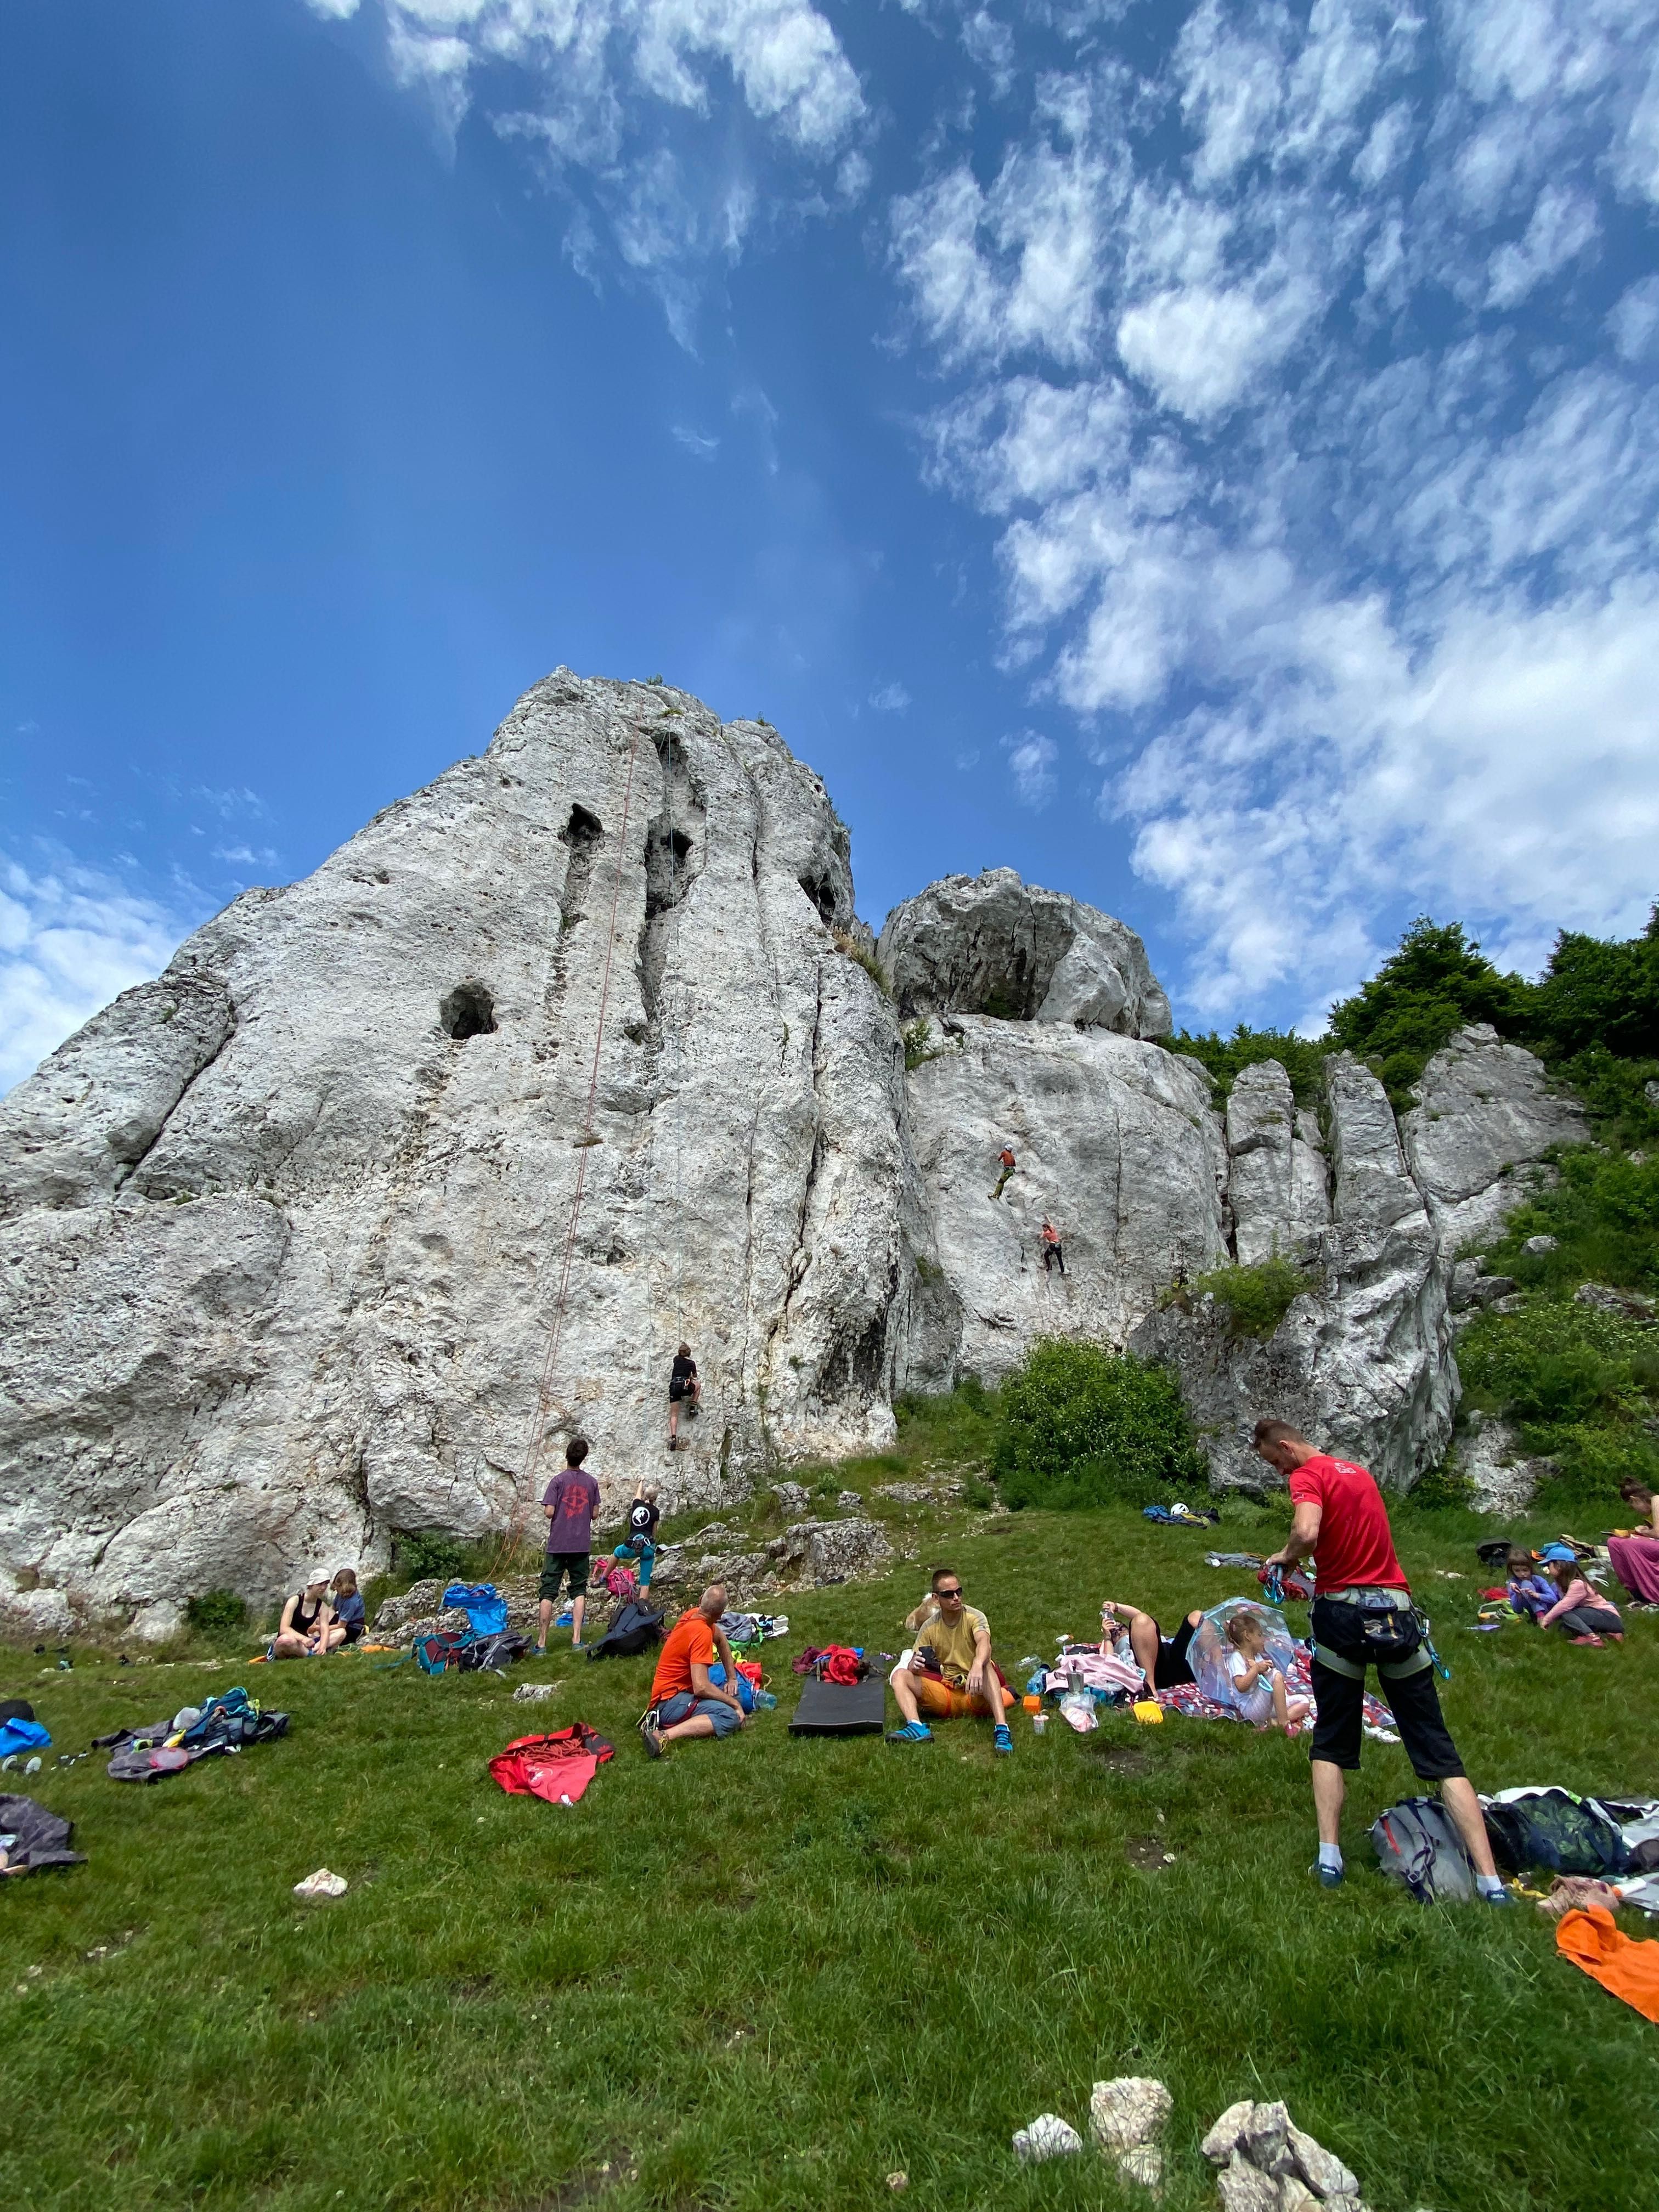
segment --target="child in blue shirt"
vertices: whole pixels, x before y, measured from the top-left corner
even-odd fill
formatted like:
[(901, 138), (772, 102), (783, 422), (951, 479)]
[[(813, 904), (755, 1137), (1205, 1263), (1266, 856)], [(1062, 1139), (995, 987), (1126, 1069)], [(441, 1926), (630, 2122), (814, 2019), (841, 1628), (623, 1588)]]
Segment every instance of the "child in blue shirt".
[(1512, 1547), (1506, 1557), (1507, 1599), (1516, 1612), (1534, 1620), (1556, 1603), (1559, 1594), (1533, 1558), (1531, 1553), (1522, 1547)]

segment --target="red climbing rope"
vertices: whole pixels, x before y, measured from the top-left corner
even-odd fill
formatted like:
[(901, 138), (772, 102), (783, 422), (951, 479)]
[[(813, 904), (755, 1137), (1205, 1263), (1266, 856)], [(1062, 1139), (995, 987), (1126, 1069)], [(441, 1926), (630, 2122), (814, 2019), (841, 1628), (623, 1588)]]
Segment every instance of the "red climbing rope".
[(525, 1467), (525, 1489), (502, 1544), (503, 1555), (512, 1552), (534, 1499), (535, 1483), (553, 1401), (552, 1382), (561, 1347), (574, 1249), (585, 1189), (586, 1163), (590, 1152), (600, 1140), (594, 1133), (598, 1085), (616, 939), (621, 888), (627, 854), (626, 840), (641, 726), (635, 720), (629, 757), (614, 872), (613, 894), (582, 1134), (577, 1140), (580, 1158), (552, 1322), (539, 1381)]

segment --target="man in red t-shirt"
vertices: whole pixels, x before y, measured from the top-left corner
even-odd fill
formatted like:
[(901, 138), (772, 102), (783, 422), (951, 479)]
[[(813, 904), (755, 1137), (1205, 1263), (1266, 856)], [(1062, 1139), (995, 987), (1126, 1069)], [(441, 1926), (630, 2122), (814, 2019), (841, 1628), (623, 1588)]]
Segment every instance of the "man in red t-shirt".
[(1346, 1790), (1345, 1773), (1359, 1766), (1365, 1667), (1373, 1664), (1414, 1771), (1424, 1781), (1437, 1782), (1475, 1870), (1478, 1893), (1494, 1905), (1513, 1903), (1496, 1871), (1480, 1803), (1442, 1717), (1431, 1658), (1395, 1548), (1386, 1509), (1374, 1479), (1365, 1468), (1320, 1452), (1290, 1424), (1267, 1417), (1255, 1425), (1255, 1453), (1286, 1476), (1295, 1511), (1291, 1537), (1266, 1564), (1289, 1566), (1311, 1553), (1316, 1559), (1316, 1581), (1311, 1614), (1314, 1649), (1310, 1674), (1318, 1711), (1311, 1749), (1311, 1776), (1320, 1838), (1316, 1871), (1322, 1886), (1334, 1888), (1343, 1878), (1340, 1826)]
[[(702, 1736), (726, 1736), (743, 1727), (746, 1718), (736, 1689), (738, 1677), (730, 1644), (718, 1624), (726, 1608), (726, 1588), (714, 1584), (705, 1590), (698, 1606), (684, 1613), (665, 1639), (653, 1678), (649, 1705), (641, 1725), (641, 1740), (649, 1756), (661, 1759), (668, 1742)], [(725, 1679), (717, 1684), (710, 1674), (718, 1654)]]

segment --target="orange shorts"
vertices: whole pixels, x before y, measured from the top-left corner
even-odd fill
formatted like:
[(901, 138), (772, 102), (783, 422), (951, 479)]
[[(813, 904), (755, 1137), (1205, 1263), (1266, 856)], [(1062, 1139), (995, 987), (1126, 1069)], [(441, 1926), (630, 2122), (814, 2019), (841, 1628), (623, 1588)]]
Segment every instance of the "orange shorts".
[(921, 1715), (933, 1718), (944, 1719), (965, 1717), (975, 1712), (989, 1715), (994, 1709), (987, 1698), (972, 1698), (965, 1690), (954, 1688), (937, 1677), (911, 1674), (910, 1681)]

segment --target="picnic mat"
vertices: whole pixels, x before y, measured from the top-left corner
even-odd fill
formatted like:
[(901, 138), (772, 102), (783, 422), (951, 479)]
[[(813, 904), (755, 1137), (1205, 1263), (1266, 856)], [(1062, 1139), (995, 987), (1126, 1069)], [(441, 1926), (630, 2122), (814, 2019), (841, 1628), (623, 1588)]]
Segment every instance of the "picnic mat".
[(858, 1683), (844, 1684), (813, 1678), (805, 1681), (796, 1711), (789, 1724), (789, 1733), (811, 1735), (880, 1734), (884, 1722), (885, 1678), (878, 1673)]

